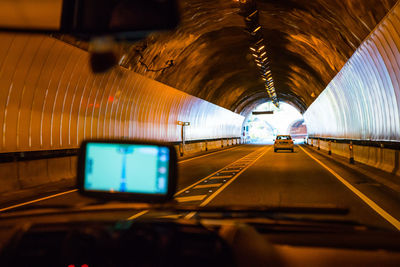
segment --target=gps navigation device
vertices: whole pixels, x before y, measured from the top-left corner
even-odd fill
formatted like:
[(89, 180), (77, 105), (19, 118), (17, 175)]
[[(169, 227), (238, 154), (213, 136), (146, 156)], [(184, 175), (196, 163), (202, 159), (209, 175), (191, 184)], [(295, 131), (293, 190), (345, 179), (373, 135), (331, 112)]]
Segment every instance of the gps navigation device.
[(90, 141), (84, 141), (81, 146), (78, 158), (78, 187), (81, 194), (96, 197), (143, 202), (161, 202), (170, 200), (175, 192), (176, 182), (177, 177), (176, 172), (176, 153), (174, 147), (166, 144), (147, 142), (119, 141), (111, 140), (94, 140)]

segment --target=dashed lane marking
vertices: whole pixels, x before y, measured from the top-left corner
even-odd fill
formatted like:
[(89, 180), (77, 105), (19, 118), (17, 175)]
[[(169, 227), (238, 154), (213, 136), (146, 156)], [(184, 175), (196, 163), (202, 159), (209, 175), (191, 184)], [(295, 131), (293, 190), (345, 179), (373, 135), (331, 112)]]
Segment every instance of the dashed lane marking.
[(270, 148), (266, 149), (261, 153), (251, 162), (244, 168), (234, 176), (231, 178), (224, 184), (219, 188), (210, 196), (203, 202), (199, 205), (202, 207), (206, 205), (220, 193), (235, 180), (246, 170), (250, 167), (260, 158), (269, 150), (273, 147), (268, 147)]
[[(206, 177), (207, 179), (202, 179), (200, 183), (196, 183), (189, 187), (184, 191), (177, 195), (176, 198), (177, 199), (184, 196), (197, 195), (201, 192), (202, 195), (206, 193), (206, 197), (196, 203), (190, 203), (193, 205), (205, 206), (221, 192), (247, 169), (251, 166), (270, 149), (273, 147), (269, 147), (267, 148), (263, 147), (255, 151), (221, 169), (216, 173), (211, 176)], [(226, 173), (226, 169), (228, 169), (232, 166), (245, 161), (248, 162), (246, 166), (241, 169), (232, 170), (230, 171), (231, 175), (217, 175), (220, 173)], [(213, 180), (214, 179), (224, 179), (218, 185), (218, 187), (209, 187), (208, 179)], [(185, 218), (191, 218), (190, 213), (185, 216)], [(205, 193), (204, 189), (206, 188), (210, 189)], [(247, 161), (249, 158), (252, 161)]]
[(343, 184), (355, 194), (363, 201), (375, 211), (382, 217), (391, 224), (397, 229), (400, 230), (400, 221), (399, 221), (384, 210), (378, 205), (373, 201), (352, 185), (346, 180), (343, 178), (337, 173), (330, 168), (312, 155), (300, 146), (299, 146), (306, 154), (318, 163), (332, 174)]
[(230, 170), (224, 170), (219, 173), (228, 173), (237, 172), (241, 170), (239, 169), (234, 169)]
[(219, 183), (215, 183), (217, 184), (213, 184), (199, 185), (195, 186), (194, 189), (208, 188), (219, 187), (223, 184)]
[(228, 176), (224, 176), (220, 175), (222, 176), (214, 176), (209, 178), (210, 180), (217, 179), (225, 179), (232, 178), (232, 175)]
[[(247, 162), (249, 163), (246, 166), (233, 176), (231, 176), (229, 180), (220, 187), (213, 193), (201, 203), (198, 205), (202, 207), (206, 205), (227, 187), (236, 179), (246, 170), (250, 167), (260, 158), (268, 151), (273, 147), (268, 147), (270, 148), (264, 149), (261, 153), (257, 153), (254, 157), (254, 153), (260, 151), (256, 151), (252, 153), (246, 157), (244, 158), (252, 158), (252, 160)], [(190, 212), (183, 218), (186, 219), (190, 219), (194, 216), (195, 216), (196, 212)], [(214, 176), (216, 177), (209, 178), (212, 179), (219, 179), (218, 176)]]
[[(218, 170), (204, 178), (198, 181), (193, 184), (186, 187), (177, 192), (174, 196), (177, 196), (198, 184), (208, 179), (213, 176), (218, 174), (221, 170), (225, 169), (227, 166), (223, 168), (219, 170)], [(250, 155), (255, 152), (252, 152), (250, 153), (244, 157), (239, 159), (236, 161), (228, 165), (228, 166), (232, 166), (236, 163)]]
[[(248, 157), (252, 155), (254, 153), (264, 148), (260, 148), (260, 149), (250, 153), (247, 155), (222, 168), (204, 178), (198, 181), (191, 185), (186, 187), (179, 191), (175, 194), (175, 197), (183, 193), (184, 192), (189, 191), (187, 190), (197, 185), (210, 178), (217, 175), (223, 170), (230, 166), (233, 166), (239, 162), (242, 163), (245, 161), (247, 161)], [(228, 176), (230, 177), (234, 176), (232, 175)]]
[(144, 210), (142, 211), (137, 213), (126, 219), (129, 220), (133, 220), (149, 212), (149, 210)]
[(174, 215), (169, 215), (161, 216), (158, 218), (173, 219), (178, 219), (183, 216), (180, 214), (172, 214)]
[(200, 201), (204, 199), (207, 195), (193, 195), (195, 196), (180, 197), (176, 197), (175, 200), (179, 202), (185, 202), (196, 201)]
[(197, 212), (191, 212), (187, 214), (184, 218), (185, 219), (189, 219), (193, 217), (196, 213)]

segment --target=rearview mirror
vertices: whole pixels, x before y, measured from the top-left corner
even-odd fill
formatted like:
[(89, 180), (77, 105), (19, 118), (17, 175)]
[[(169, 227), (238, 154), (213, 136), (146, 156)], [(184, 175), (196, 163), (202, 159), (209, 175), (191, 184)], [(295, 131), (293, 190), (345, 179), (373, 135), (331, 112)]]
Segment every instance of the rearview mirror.
[(172, 199), (176, 189), (177, 175), (177, 163), (176, 152), (173, 146), (158, 143), (148, 142), (133, 142), (109, 140), (99, 140), (95, 141), (84, 141), (81, 146), (78, 158), (78, 187), (81, 194), (110, 200), (126, 200), (138, 202), (163, 202)]
[(103, 35), (110, 34), (129, 38), (133, 35), (140, 35), (150, 31), (159, 30), (171, 29), (177, 26), (179, 19), (178, 10), (176, 0), (17, 0), (0, 0), (0, 30), (30, 32), (52, 32), (93, 35)]

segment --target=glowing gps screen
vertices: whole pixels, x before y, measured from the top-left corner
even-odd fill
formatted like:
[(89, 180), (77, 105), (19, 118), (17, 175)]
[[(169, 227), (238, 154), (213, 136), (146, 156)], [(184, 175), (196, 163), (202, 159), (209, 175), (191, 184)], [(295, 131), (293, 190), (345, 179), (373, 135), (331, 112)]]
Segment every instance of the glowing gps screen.
[(124, 144), (111, 143), (88, 143), (86, 148), (84, 190), (105, 191), (119, 193), (118, 192), (152, 194), (166, 194), (168, 190), (169, 158), (169, 151), (168, 147), (152, 145)]

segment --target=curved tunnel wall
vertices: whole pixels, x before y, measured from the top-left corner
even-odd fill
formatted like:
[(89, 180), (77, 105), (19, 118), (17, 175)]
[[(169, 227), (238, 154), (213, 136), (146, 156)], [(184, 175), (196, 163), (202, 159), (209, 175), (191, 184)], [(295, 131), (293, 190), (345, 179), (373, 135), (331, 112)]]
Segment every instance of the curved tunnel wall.
[(166, 141), (181, 141), (181, 126), (177, 125), (177, 121), (187, 121), (191, 123), (186, 129), (186, 139), (191, 140), (221, 138), (239, 136), (243, 120), (242, 116), (158, 82), (122, 68), (117, 68), (105, 74), (95, 75), (90, 72), (87, 52), (52, 38), (36, 35), (29, 36), (25, 35), (0, 34), (0, 152), (28, 151), (61, 149), (78, 147), (81, 140), (85, 138), (125, 138), (152, 139)]
[(382, 141), (400, 141), (400, 51), (400, 3), (396, 5), (366, 39), (326, 88), (307, 110), (304, 115), (308, 130), (308, 134), (312, 136)]

